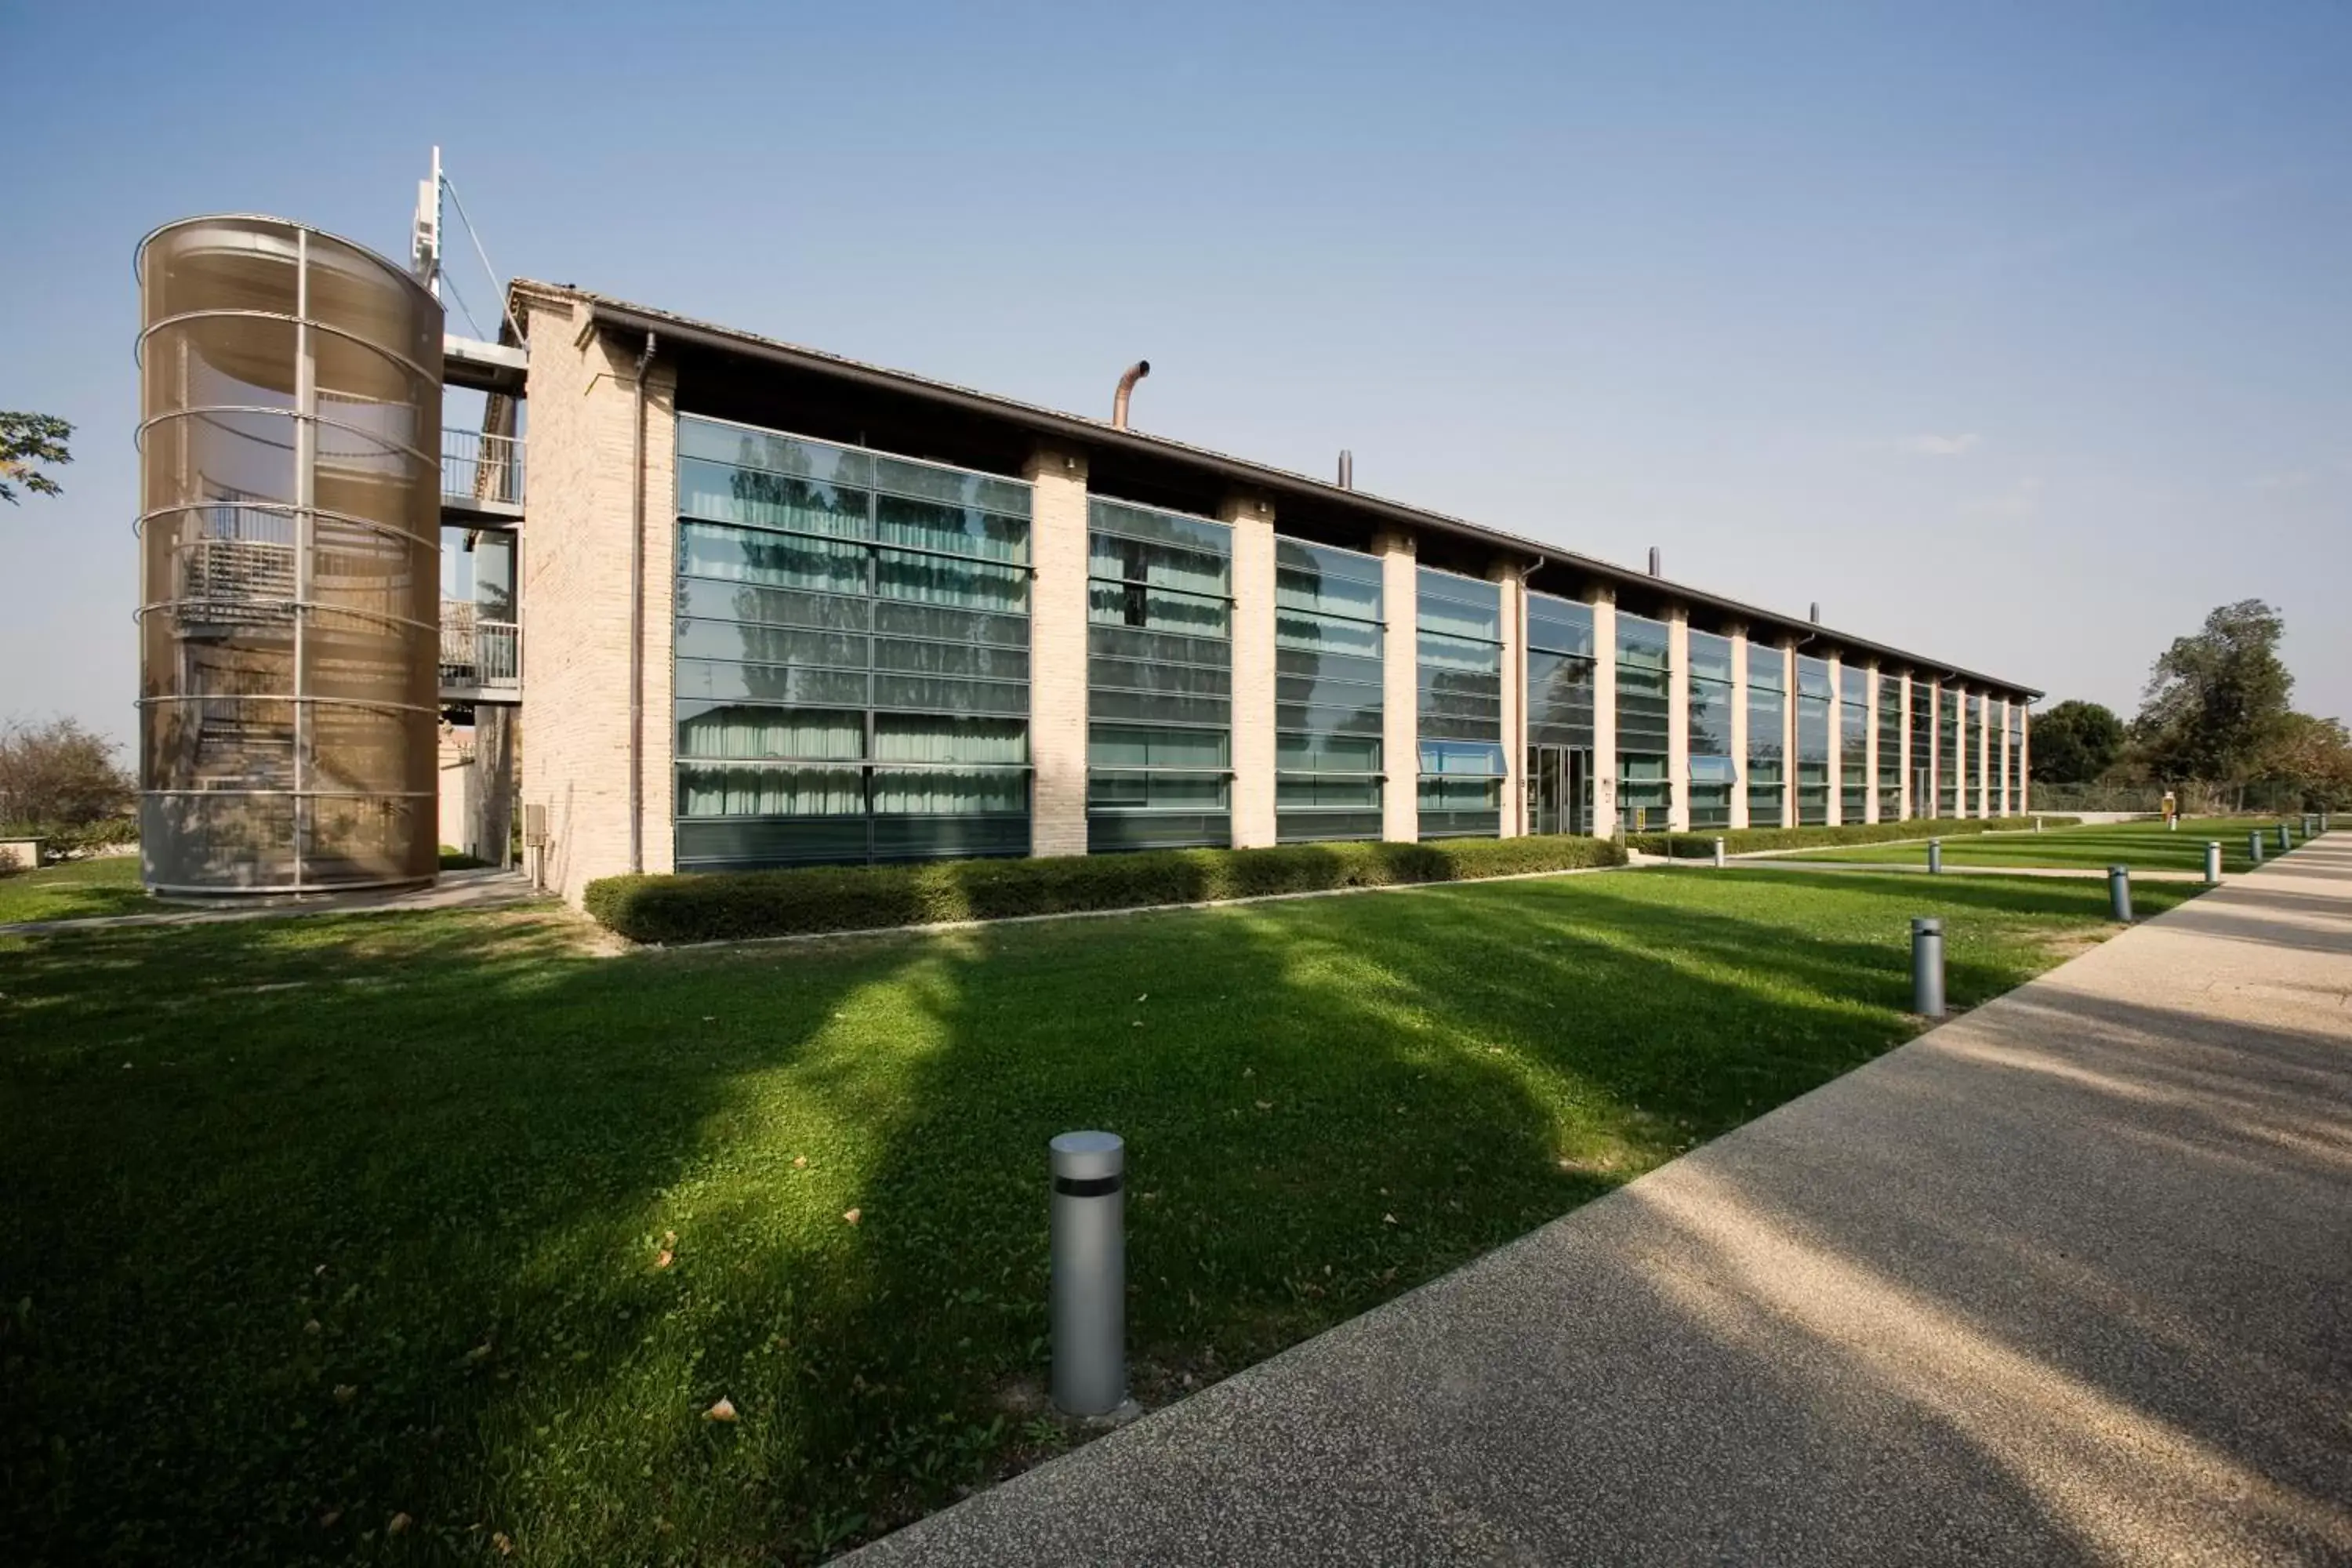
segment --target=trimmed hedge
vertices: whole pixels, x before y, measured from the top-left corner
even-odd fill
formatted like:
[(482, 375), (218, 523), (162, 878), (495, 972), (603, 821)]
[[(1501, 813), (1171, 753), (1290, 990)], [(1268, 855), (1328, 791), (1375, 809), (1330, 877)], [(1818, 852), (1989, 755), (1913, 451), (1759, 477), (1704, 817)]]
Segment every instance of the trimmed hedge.
[[(1996, 831), (2031, 830), (2035, 817), (2030, 816), (1998, 818), (1931, 819), (1833, 826), (1815, 826), (1634, 835), (1626, 839), (1630, 850), (1679, 858), (1706, 858), (1712, 856), (1715, 837), (1724, 838), (1727, 853), (1738, 854), (1776, 849), (1866, 844), (1937, 837), (1958, 837)], [(2045, 827), (2077, 826), (2079, 818), (2042, 814)]]
[(901, 865), (613, 877), (591, 882), (583, 898), (588, 913), (617, 933), (640, 942), (673, 943), (859, 931), (954, 921), (1212, 901), (1272, 894), (1459, 880), (1624, 864), (1625, 851), (1615, 842), (1568, 835), (1507, 839), (1455, 839), (1423, 843), (1340, 842), (1234, 850), (1195, 849), (1046, 858), (953, 860)]

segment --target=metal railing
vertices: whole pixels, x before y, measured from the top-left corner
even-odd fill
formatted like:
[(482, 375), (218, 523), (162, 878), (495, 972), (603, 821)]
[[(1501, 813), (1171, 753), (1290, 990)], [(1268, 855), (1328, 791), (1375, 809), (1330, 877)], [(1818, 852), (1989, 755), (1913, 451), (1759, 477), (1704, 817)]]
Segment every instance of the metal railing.
[(519, 690), (520, 685), (520, 629), (516, 623), (481, 618), (473, 602), (444, 599), (440, 607), (439, 679), (443, 687)]
[(445, 429), (442, 434), (441, 468), (444, 500), (521, 506), (524, 497), (524, 450), (522, 438), (461, 429)]

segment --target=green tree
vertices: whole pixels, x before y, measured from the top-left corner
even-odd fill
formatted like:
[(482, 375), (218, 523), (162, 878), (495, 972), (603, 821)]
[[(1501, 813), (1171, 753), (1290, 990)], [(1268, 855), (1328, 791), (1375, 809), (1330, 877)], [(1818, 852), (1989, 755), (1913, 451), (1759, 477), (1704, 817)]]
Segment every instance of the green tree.
[(2198, 781), (2234, 789), (2242, 803), (2244, 784), (2258, 772), (2263, 755), (2287, 725), (2293, 679), (2277, 653), (2284, 625), (2278, 613), (2258, 599), (2216, 607), (2196, 635), (2179, 637), (2155, 662), (2132, 734), (2155, 776), (2168, 783)]
[(128, 811), (137, 795), (133, 781), (115, 762), (115, 745), (75, 721), (62, 716), (43, 726), (13, 720), (0, 725), (0, 823), (52, 828), (84, 826)]
[(50, 416), (19, 411), (0, 411), (0, 500), (17, 504), (14, 480), (30, 493), (55, 496), (62, 492), (60, 485), (35, 466), (38, 464), (64, 465), (72, 461), (67, 444), (74, 427), (67, 421)]
[(2124, 722), (2113, 710), (2099, 703), (2071, 699), (2033, 718), (2032, 731), (2032, 769), (2036, 779), (2055, 784), (2085, 784), (2096, 781), (2121, 758), (2127, 734)]
[(2288, 714), (2257, 762), (2256, 778), (2290, 786), (2299, 797), (2303, 809), (2352, 810), (2352, 735), (2339, 721), (2294, 712)]

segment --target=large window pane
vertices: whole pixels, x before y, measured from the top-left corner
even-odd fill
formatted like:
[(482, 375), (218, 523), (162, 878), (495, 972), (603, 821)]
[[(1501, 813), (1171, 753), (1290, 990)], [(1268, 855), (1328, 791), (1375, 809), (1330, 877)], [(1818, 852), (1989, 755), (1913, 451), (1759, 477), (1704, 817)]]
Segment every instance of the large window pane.
[(679, 419), (677, 611), (674, 637), (678, 771), (677, 863), (685, 869), (1028, 852), (1029, 487), (1021, 481), (688, 416)]

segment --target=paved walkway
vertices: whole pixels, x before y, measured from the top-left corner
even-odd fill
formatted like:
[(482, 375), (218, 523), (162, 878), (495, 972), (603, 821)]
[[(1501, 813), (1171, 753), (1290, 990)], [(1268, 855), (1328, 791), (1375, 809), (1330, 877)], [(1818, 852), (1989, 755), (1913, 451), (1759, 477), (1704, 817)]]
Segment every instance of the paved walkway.
[(2352, 1562), (2352, 835), (2336, 835), (2205, 895), (1442, 1280), (866, 1549), (865, 1564), (1121, 1563)]
[(205, 903), (158, 900), (155, 912), (0, 924), (0, 936), (77, 930), (204, 923), (307, 915), (494, 907), (554, 896), (534, 890), (522, 872), (484, 868), (440, 872), (435, 885), (411, 889), (298, 897), (274, 896)]

